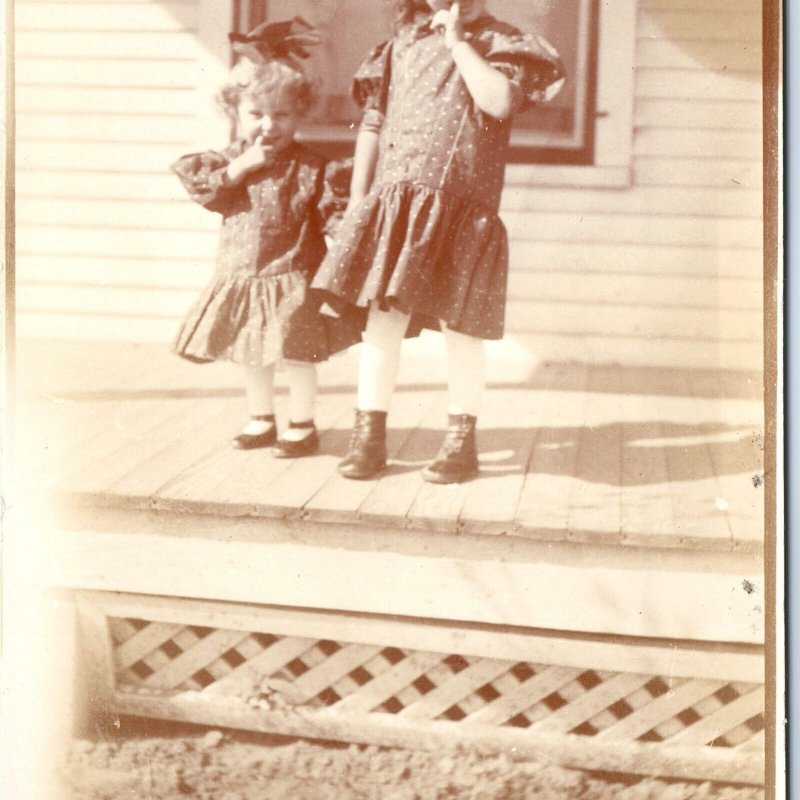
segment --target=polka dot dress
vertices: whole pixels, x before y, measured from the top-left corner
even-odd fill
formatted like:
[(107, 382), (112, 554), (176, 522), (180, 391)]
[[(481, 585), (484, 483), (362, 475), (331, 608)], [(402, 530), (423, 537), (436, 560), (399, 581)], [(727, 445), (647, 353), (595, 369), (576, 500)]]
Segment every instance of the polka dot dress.
[(245, 149), (242, 141), (221, 152), (212, 151), (184, 156), (172, 167), (193, 200), (223, 216), (214, 277), (190, 310), (179, 331), (173, 348), (180, 356), (199, 363), (223, 359), (250, 366), (268, 366), (283, 358), (311, 362), (325, 360), (330, 354), (360, 341), (364, 314), (345, 314), (336, 319), (317, 313), (322, 297), (307, 288), (325, 253), (324, 230), (346, 207), (350, 169), (338, 163), (327, 164), (323, 158), (295, 142), (266, 166), (234, 185), (226, 181), (226, 166)]
[[(506, 230), (497, 215), (512, 121), (490, 117), (477, 109), (444, 43), (443, 34), (426, 23), (409, 27), (371, 53), (354, 76), (353, 94), (365, 109), (363, 127), (380, 132), (380, 153), (373, 185), (366, 199), (346, 217), (331, 249), (312, 285), (362, 307), (375, 300), (430, 320), (444, 320), (451, 329), (480, 338), (497, 339), (503, 335), (508, 256)], [(468, 42), (511, 81), (514, 112), (528, 102), (546, 99), (563, 82), (563, 69), (555, 51), (541, 39), (485, 15), (466, 27)]]

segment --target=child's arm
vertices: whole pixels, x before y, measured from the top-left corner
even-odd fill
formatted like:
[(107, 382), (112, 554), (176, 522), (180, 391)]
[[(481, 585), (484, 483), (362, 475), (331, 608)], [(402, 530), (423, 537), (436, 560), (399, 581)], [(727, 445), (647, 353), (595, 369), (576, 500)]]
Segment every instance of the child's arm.
[(390, 78), (392, 42), (381, 43), (372, 50), (357, 69), (353, 79), (352, 97), (364, 112), (357, 136), (354, 158), (348, 210), (358, 205), (363, 199), (371, 188), (379, 155), (380, 134), (384, 123)]
[(505, 119), (512, 113), (512, 91), (511, 84), (507, 77), (484, 60), (480, 54), (467, 42), (462, 40), (451, 49), (454, 60), (475, 103), (480, 110), (497, 119)]
[(498, 119), (505, 119), (511, 114), (513, 105), (512, 85), (508, 78), (501, 72), (490, 65), (465, 39), (459, 4), (455, 3), (449, 11), (441, 11), (436, 14), (433, 21), (434, 26), (441, 24), (445, 29), (445, 44), (451, 52), (455, 63), (477, 107), (485, 113)]
[(171, 169), (178, 177), (192, 200), (210, 211), (224, 214), (230, 206), (237, 189), (228, 179), (226, 173), (230, 160), (225, 152), (207, 151), (185, 155), (172, 165)]
[(236, 196), (242, 191), (241, 182), (245, 175), (265, 164), (271, 157), (271, 149), (257, 142), (232, 159), (228, 152), (209, 151), (187, 155), (179, 159), (171, 168), (181, 181), (191, 199), (208, 210), (225, 214), (229, 209)]
[(226, 178), (230, 183), (235, 184), (242, 180), (247, 174), (265, 165), (272, 159), (273, 153), (272, 148), (263, 144), (263, 137), (259, 136), (252, 145), (248, 146), (240, 155), (229, 163), (226, 170)]
[(353, 172), (350, 189), (349, 209), (360, 203), (369, 191), (373, 180), (379, 152), (379, 134), (372, 130), (362, 128), (357, 135), (353, 164)]

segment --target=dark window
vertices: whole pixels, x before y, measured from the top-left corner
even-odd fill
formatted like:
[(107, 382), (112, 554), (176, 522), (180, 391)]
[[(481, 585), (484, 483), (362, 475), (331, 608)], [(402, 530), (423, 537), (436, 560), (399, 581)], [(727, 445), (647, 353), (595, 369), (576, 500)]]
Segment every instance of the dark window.
[[(597, 0), (489, 0), (486, 10), (522, 29), (538, 32), (554, 45), (563, 58), (567, 72), (567, 83), (556, 98), (517, 117), (512, 142), (512, 160), (519, 162), (591, 164), (593, 160), (593, 138), (596, 83), (596, 52), (598, 21)], [(321, 100), (305, 129), (307, 137), (340, 152), (351, 148), (360, 113), (349, 97), (350, 79), (359, 62), (374, 45), (390, 35), (392, 14), (390, 0), (235, 0), (234, 21), (237, 28), (245, 31), (267, 18), (279, 20), (299, 15), (321, 28), (324, 41), (314, 54), (311, 68), (321, 79)]]

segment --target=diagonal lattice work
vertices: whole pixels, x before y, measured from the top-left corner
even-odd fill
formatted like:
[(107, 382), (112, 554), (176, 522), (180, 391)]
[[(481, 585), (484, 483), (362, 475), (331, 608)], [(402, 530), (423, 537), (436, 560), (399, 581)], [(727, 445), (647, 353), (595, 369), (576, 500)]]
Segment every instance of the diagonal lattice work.
[(759, 683), (638, 673), (495, 658), (342, 641), (112, 616), (107, 619), (113, 680), (118, 694), (172, 696), (186, 692), (204, 697), (237, 699), (253, 709), (348, 719), (394, 719), (421, 724), (446, 721), (465, 729), (493, 727), (591, 738), (599, 742), (659, 743), (720, 749), (752, 748), (764, 734), (764, 694)]

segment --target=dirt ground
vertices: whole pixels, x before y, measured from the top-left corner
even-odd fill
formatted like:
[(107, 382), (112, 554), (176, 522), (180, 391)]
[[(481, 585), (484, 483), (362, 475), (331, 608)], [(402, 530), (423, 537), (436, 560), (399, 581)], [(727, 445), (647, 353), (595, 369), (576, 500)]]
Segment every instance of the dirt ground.
[(602, 776), (531, 761), (516, 761), (506, 755), (484, 755), (464, 750), (422, 752), (353, 745), (348, 746), (274, 738), (227, 731), (122, 722), (119, 732), (102, 733), (97, 738), (76, 740), (62, 776), (66, 800), (315, 800), (612, 800), (763, 800), (763, 792), (755, 788), (664, 781), (623, 776)]

